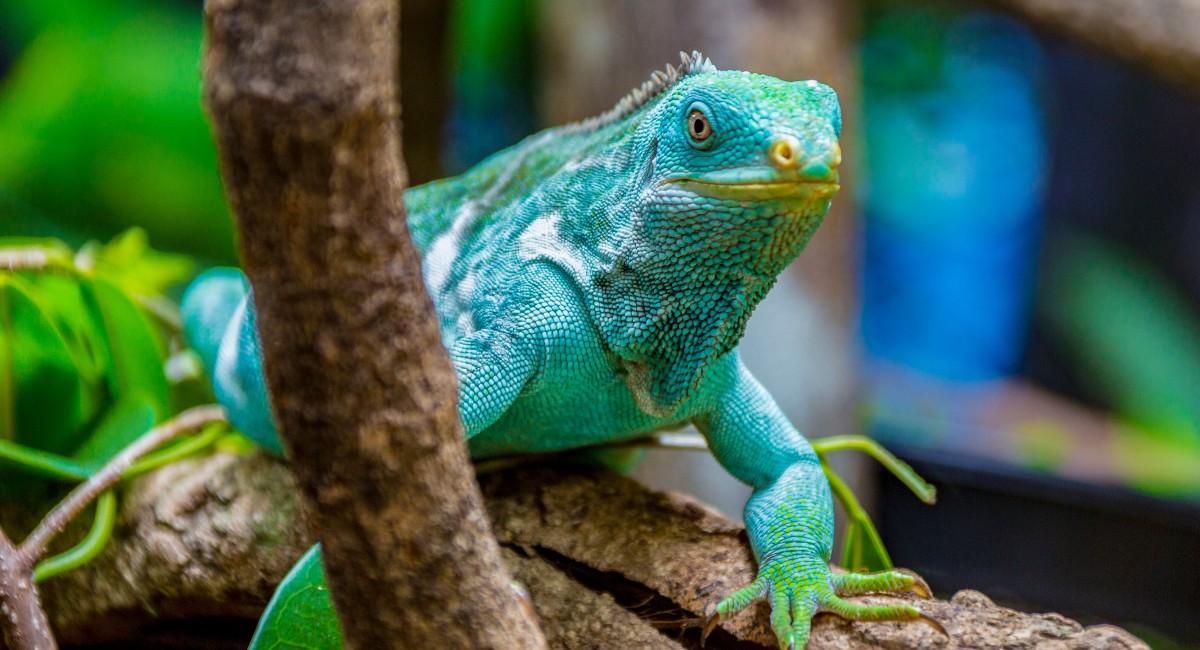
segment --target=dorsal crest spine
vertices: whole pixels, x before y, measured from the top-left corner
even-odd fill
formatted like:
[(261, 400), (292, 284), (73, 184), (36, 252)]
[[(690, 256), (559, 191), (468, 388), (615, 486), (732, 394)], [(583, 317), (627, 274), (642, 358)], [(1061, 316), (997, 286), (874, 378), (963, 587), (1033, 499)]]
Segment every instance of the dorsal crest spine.
[(649, 79), (626, 95), (612, 108), (596, 116), (567, 125), (566, 129), (572, 132), (590, 131), (611, 124), (628, 116), (671, 87), (681, 79), (687, 76), (703, 72), (717, 72), (716, 68), (712, 61), (695, 49), (690, 55), (685, 52), (680, 52), (681, 62), (678, 66), (667, 64), (663, 70), (655, 70)]

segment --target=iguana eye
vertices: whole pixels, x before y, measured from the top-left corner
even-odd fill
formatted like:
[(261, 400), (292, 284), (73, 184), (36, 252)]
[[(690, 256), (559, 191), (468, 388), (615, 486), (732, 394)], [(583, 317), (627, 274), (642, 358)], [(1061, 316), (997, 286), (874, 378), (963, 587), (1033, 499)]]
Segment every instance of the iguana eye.
[(711, 136), (713, 131), (709, 121), (700, 109), (693, 108), (689, 113), (687, 119), (687, 125), (689, 136), (697, 143), (703, 142)]

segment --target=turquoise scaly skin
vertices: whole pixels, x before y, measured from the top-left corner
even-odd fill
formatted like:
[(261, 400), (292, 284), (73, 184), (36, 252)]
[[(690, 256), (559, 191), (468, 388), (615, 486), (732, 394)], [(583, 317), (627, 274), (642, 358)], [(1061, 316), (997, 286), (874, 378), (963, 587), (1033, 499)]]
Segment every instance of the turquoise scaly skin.
[[(695, 52), (677, 68), (669, 66), (607, 113), (590, 120), (540, 132), (456, 177), (410, 189), (405, 196), (411, 233), (423, 256), (423, 274), (460, 382), (460, 409), (472, 458), (554, 451), (630, 439), (692, 423), (705, 435), (715, 457), (735, 477), (755, 487), (744, 517), (759, 570), (756, 581), (714, 606), (714, 623), (766, 597), (781, 648), (803, 647), (813, 614), (824, 610), (854, 620), (913, 619), (921, 616), (915, 606), (871, 607), (844, 601), (840, 595), (919, 588), (907, 572), (833, 575), (828, 567), (833, 539), (832, 495), (816, 453), (741, 362), (735, 348), (751, 312), (819, 226), (838, 187), (840, 111), (834, 90), (815, 81), (791, 82), (741, 71), (719, 71)], [(253, 308), (242, 280), (222, 270), (198, 279), (184, 299), (188, 338), (213, 367), (214, 385), (235, 424), (269, 451), (283, 452), (268, 409)]]

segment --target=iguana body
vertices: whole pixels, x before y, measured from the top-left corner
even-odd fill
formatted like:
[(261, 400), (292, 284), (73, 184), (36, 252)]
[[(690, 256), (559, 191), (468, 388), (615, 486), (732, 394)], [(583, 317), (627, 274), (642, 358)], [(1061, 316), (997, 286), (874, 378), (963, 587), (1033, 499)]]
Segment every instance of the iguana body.
[[(744, 515), (760, 569), (757, 581), (715, 607), (721, 618), (767, 596), (781, 646), (804, 645), (813, 613), (823, 610), (858, 619), (916, 618), (915, 607), (870, 608), (847, 603), (835, 594), (911, 587), (914, 579), (902, 572), (834, 577), (827, 566), (833, 539), (832, 496), (816, 454), (740, 361), (735, 349), (751, 311), (816, 230), (838, 186), (840, 113), (834, 91), (816, 82), (789, 82), (745, 72), (719, 71), (695, 53), (678, 69), (669, 67), (599, 118), (542, 132), (486, 160), (461, 176), (410, 189), (405, 196), (411, 234), (424, 257), (424, 280), (438, 310), (443, 337), (460, 379), (460, 409), (472, 457), (561, 450), (637, 437), (657, 430), (695, 424), (724, 468), (755, 488)], [(184, 303), (190, 338), (213, 368), (218, 395), (240, 427), (270, 449), (281, 450), (266, 405), (252, 305), (230, 308), (229, 296), (201, 281)]]

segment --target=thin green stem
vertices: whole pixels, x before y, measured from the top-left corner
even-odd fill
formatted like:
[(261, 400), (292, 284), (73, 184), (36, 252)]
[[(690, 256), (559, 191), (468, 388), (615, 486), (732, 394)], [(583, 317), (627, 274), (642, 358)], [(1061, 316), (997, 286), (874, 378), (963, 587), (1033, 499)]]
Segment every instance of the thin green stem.
[(110, 489), (99, 497), (96, 503), (96, 512), (92, 527), (87, 536), (77, 545), (69, 550), (38, 563), (34, 569), (33, 576), (35, 582), (40, 582), (80, 566), (97, 556), (104, 548), (114, 528), (116, 509), (116, 497)]
[[(849, 487), (826, 463), (822, 463), (822, 468), (830, 484), (832, 491), (841, 503), (852, 523), (848, 530), (856, 524), (860, 526), (868, 541), (874, 547), (877, 554), (884, 565), (883, 569), (889, 569), (894, 566), (884, 546), (881, 538), (867, 514)], [(842, 565), (848, 567), (856, 567), (862, 564), (861, 558), (852, 557), (853, 549), (857, 548), (859, 544), (852, 544), (848, 534), (843, 552)]]
[(98, 468), (52, 453), (34, 449), (6, 440), (0, 440), (0, 458), (15, 463), (40, 475), (55, 479), (69, 481), (78, 481), (85, 480)]
[(185, 433), (200, 430), (215, 422), (228, 422), (224, 409), (216, 405), (192, 407), (144, 434), (107, 462), (104, 466), (75, 489), (39, 523), (19, 547), (19, 552), (25, 561), (32, 564), (38, 561), (53, 538), (64, 530), (69, 522), (97, 497), (111, 489), (128, 469), (152, 451)]
[(210, 446), (223, 436), (226, 428), (223, 422), (204, 428), (201, 433), (183, 440), (179, 443), (163, 450), (146, 455), (122, 474), (122, 478), (128, 479), (141, 475), (199, 452)]
[(936, 502), (936, 488), (923, 479), (907, 464), (896, 457), (875, 441), (865, 436), (853, 435), (823, 437), (810, 442), (817, 454), (821, 456), (834, 451), (853, 449), (866, 453), (875, 459), (892, 473), (922, 501), (928, 505)]

